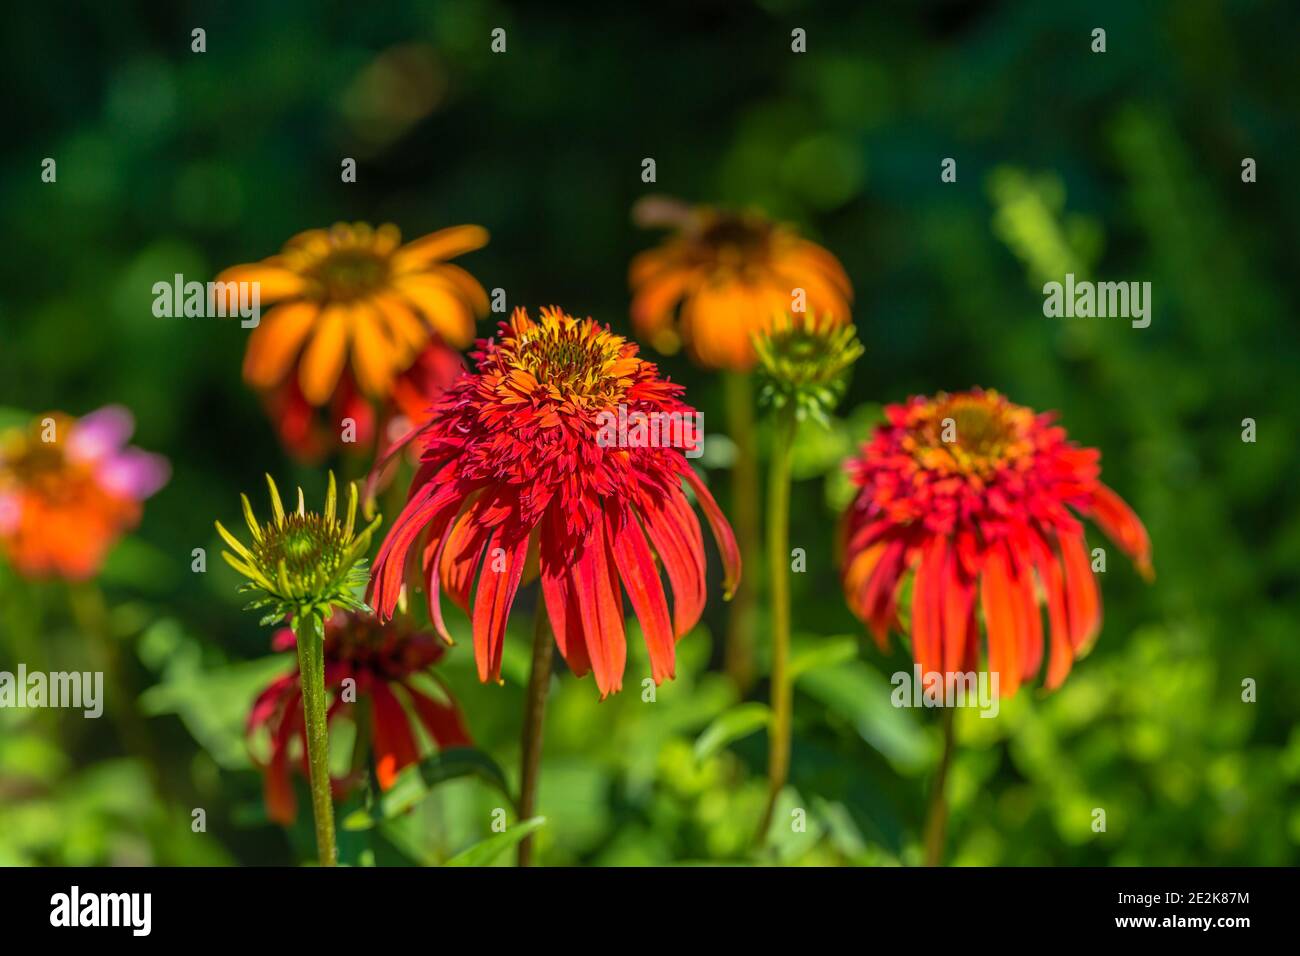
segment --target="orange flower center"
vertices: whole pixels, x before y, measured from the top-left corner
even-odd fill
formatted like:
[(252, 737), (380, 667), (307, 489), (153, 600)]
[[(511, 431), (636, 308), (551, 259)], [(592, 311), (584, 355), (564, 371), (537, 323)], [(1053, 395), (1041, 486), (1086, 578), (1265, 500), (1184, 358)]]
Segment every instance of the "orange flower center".
[(1026, 435), (1034, 417), (1029, 410), (1010, 404), (994, 392), (941, 397), (918, 410), (905, 445), (919, 463), (929, 470), (987, 477), (1001, 465), (1025, 455), (1032, 449)]
[(626, 340), (591, 321), (579, 321), (561, 312), (543, 309), (540, 322), (534, 323), (526, 319), (514, 324), (512, 337), (502, 340), (504, 367), (510, 370), (505, 385), (528, 395), (539, 391), (557, 402), (572, 401), (587, 408), (604, 408), (617, 404), (625, 393), (641, 360), (627, 355)]

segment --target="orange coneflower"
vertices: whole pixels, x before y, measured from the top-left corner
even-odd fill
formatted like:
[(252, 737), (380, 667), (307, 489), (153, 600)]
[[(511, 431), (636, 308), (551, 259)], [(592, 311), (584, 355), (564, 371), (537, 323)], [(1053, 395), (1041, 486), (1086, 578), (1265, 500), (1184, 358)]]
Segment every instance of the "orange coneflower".
[[(369, 737), (355, 742), (354, 747), (372, 747), (376, 778), (382, 790), (392, 788), (400, 771), (421, 759), (416, 727), (421, 727), (439, 750), (472, 744), (459, 709), (447, 686), (431, 670), (445, 652), (435, 636), (399, 624), (381, 625), (372, 618), (356, 612), (336, 612), (323, 630), (324, 686), (335, 694), (326, 719), (331, 722), (361, 705), (367, 709)], [(295, 764), (306, 772), (307, 751), (300, 671), (296, 669), (275, 681), (257, 697), (246, 724), (249, 737), (265, 726), (271, 735), (269, 759), (259, 763), (264, 774), (266, 804), (271, 820), (288, 825), (296, 816), (296, 802), (290, 782), (290, 770)], [(292, 651), (296, 641), (292, 630), (284, 627), (272, 637), (274, 650)], [(359, 781), (353, 776), (332, 780), (334, 794), (339, 797)], [(350, 678), (355, 696), (349, 700), (342, 692)], [(297, 753), (290, 751), (296, 740)]]
[[(703, 539), (682, 485), (690, 484), (722, 549), (728, 593), (735, 587), (740, 569), (731, 528), (678, 447), (604, 441), (601, 433), (622, 405), (628, 415), (659, 413), (693, 418), (694, 412), (679, 399), (683, 389), (660, 378), (656, 366), (637, 357), (637, 346), (589, 319), (579, 320), (551, 307), (535, 323), (522, 308), (473, 354), (478, 370), (463, 375), (438, 401), (432, 419), (413, 436), (422, 460), (406, 506), (383, 543), (372, 574), (373, 603), (382, 619), (394, 613), (410, 551), (423, 538), (420, 554), (432, 621), (449, 641), (438, 600), (442, 588), (471, 616), (480, 679), (498, 679), (505, 626), (531, 550), (538, 555), (545, 608), (559, 649), (575, 674), (593, 672), (602, 697), (621, 688), (626, 655), (622, 590), (626, 590), (647, 642), (655, 682), (674, 676), (675, 640), (696, 624), (705, 603)], [(670, 615), (661, 566), (673, 588), (673, 607)]]
[[(753, 334), (767, 328), (774, 318), (793, 312), (811, 312), (844, 324), (850, 320), (851, 285), (839, 261), (826, 249), (797, 235), (793, 228), (771, 222), (755, 212), (737, 213), (654, 198), (639, 204), (635, 216), (644, 226), (671, 225), (677, 230), (660, 247), (640, 253), (631, 263), (632, 319), (637, 333), (663, 352), (675, 352), (680, 335), (693, 359), (706, 367), (742, 371), (752, 368), (756, 359), (752, 343)], [(802, 309), (794, 290), (803, 289)]]
[(141, 520), (142, 502), (165, 485), (170, 471), (167, 459), (125, 445), (135, 427), (131, 414), (121, 406), (107, 406), (78, 419), (57, 412), (36, 417), (29, 426), (0, 433), (0, 551), (21, 574), (31, 577), (55, 576), (80, 581), (96, 574), (111, 546)]
[(912, 650), (924, 674), (977, 671), (981, 618), (987, 639), (987, 669), (998, 674), (1001, 693), (1008, 696), (1038, 673), (1044, 656), (1044, 631), (1039, 604), (1047, 604), (1051, 651), (1045, 686), (1056, 689), (1099, 630), (1100, 601), (1079, 516), (1091, 518), (1136, 564), (1145, 577), (1151, 576), (1150, 543), (1142, 523), (1118, 495), (1100, 482), (1099, 452), (1072, 444), (1052, 416), (1013, 404), (995, 392), (978, 390), (919, 398), (886, 408), (887, 419), (848, 468), (860, 490), (846, 517), (843, 581), (850, 608), (870, 626), (881, 647), (896, 622), (900, 584), (910, 570)]
[(260, 262), (227, 268), (218, 282), (259, 282), (261, 304), (277, 303), (251, 334), (244, 362), (244, 377), (251, 386), (267, 391), (279, 388), (294, 366), (301, 395), (313, 407), (329, 402), (349, 363), (357, 386), (368, 399), (387, 399), (394, 378), (406, 369), (435, 335), (456, 348), (473, 341), (475, 316), (487, 313), (487, 293), (469, 273), (445, 260), (482, 247), (489, 239), (485, 230), (472, 224), (447, 228), (402, 246), (396, 225), (339, 224), (329, 229), (311, 229), (290, 239), (280, 253)]

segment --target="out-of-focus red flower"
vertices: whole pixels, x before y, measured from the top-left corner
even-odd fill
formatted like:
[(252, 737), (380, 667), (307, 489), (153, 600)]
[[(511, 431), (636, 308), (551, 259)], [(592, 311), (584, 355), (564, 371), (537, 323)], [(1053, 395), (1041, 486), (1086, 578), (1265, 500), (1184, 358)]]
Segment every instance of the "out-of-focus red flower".
[[(383, 543), (372, 574), (371, 591), (380, 617), (392, 616), (412, 549), (416, 547), (433, 623), (449, 641), (439, 602), (443, 588), (471, 618), (480, 679), (499, 680), (505, 624), (527, 566), (538, 566), (546, 610), (559, 649), (576, 675), (593, 671), (602, 697), (621, 688), (626, 655), (622, 590), (626, 590), (646, 640), (656, 683), (674, 675), (676, 640), (696, 624), (705, 604), (705, 560), (700, 526), (683, 491), (683, 481), (692, 487), (719, 543), (726, 569), (725, 590), (730, 595), (740, 575), (739, 556), (730, 526), (678, 447), (607, 441), (602, 435), (621, 405), (629, 416), (657, 414), (695, 423), (694, 411), (680, 401), (681, 387), (660, 379), (656, 366), (637, 357), (637, 346), (589, 319), (579, 320), (551, 307), (535, 322), (520, 308), (495, 339), (480, 341), (475, 372), (461, 377), (439, 400), (428, 423), (411, 437), (421, 461), (405, 507)], [(666, 572), (674, 597), (671, 616), (660, 569)]]
[[(338, 611), (326, 625), (324, 649), (325, 687), (333, 696), (326, 719), (352, 714), (359, 705), (366, 708), (377, 779), (383, 790), (391, 787), (400, 771), (420, 759), (417, 727), (421, 727), (439, 750), (471, 745), (461, 712), (446, 686), (431, 670), (445, 652), (435, 635), (412, 630), (399, 622), (383, 625), (367, 615)], [(292, 673), (276, 680), (257, 697), (246, 724), (250, 738), (263, 726), (270, 734), (270, 756), (262, 766), (268, 814), (278, 823), (291, 823), (297, 813), (290, 772), (295, 765), (306, 776), (306, 748), (300, 678), (296, 664)], [(293, 631), (286, 627), (274, 633), (273, 648), (291, 652), (295, 646)], [(354, 777), (332, 780), (337, 797), (357, 782)], [(433, 686), (420, 687), (422, 677)], [(345, 690), (356, 692), (353, 701)]]
[(375, 438), (375, 413), (371, 404), (359, 391), (350, 373), (344, 372), (327, 407), (319, 408), (310, 404), (303, 395), (296, 379), (288, 378), (273, 390), (263, 393), (264, 406), (285, 450), (296, 460), (310, 464), (320, 461), (335, 451), (368, 453), (373, 450)]
[(107, 406), (78, 419), (57, 412), (35, 417), (29, 425), (0, 434), (0, 551), (23, 576), (85, 579), (96, 575), (109, 549), (141, 520), (142, 502), (160, 489), (167, 481), (171, 470), (165, 458), (125, 445), (135, 427), (131, 413), (121, 406)]
[(1051, 650), (1045, 686), (1056, 689), (1098, 632), (1102, 611), (1079, 516), (1091, 518), (1150, 578), (1150, 542), (1142, 523), (1120, 497), (1100, 482), (1099, 451), (1075, 446), (1050, 415), (1012, 404), (995, 391), (976, 391), (916, 398), (886, 408), (887, 419), (847, 468), (860, 490), (846, 516), (843, 582), (850, 609), (868, 624), (883, 649), (890, 628), (897, 629), (897, 603), (904, 577), (911, 571), (911, 623), (913, 656), (926, 674), (978, 670), (981, 617), (987, 637), (987, 669), (998, 674), (1001, 693), (1008, 697), (1037, 674), (1044, 656), (1044, 631), (1039, 606), (1047, 603)]

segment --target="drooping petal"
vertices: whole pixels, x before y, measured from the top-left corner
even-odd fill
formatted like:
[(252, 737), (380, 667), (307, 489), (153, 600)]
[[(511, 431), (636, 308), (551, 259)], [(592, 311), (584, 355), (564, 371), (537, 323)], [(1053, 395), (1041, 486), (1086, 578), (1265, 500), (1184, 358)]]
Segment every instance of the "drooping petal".
[(539, 557), (542, 592), (549, 621), (556, 644), (570, 669), (578, 677), (583, 677), (592, 669), (583, 635), (582, 620), (578, 608), (578, 597), (569, 571), (570, 559), (573, 549), (569, 545), (560, 508), (552, 506), (548, 511), (542, 522), (539, 546)]
[(386, 790), (392, 787), (399, 772), (419, 759), (418, 747), (412, 734), (408, 716), (400, 703), (384, 681), (376, 681), (371, 689), (372, 719), (372, 737), (377, 778), (382, 789)]
[(487, 556), (480, 574), (473, 609), (473, 629), (476, 660), (480, 681), (499, 681), (506, 624), (523, 573), (528, 542), (528, 531), (510, 527), (504, 524), (494, 529), (487, 546)]
[(1081, 530), (1076, 533), (1063, 533), (1057, 537), (1065, 571), (1066, 597), (1071, 636), (1071, 643), (1076, 655), (1089, 644), (1096, 634), (1100, 624), (1100, 608), (1099, 597), (1087, 553), (1083, 534)]
[(584, 640), (601, 699), (621, 689), (626, 657), (626, 642), (623, 627), (621, 603), (612, 586), (605, 526), (599, 522), (594, 524), (573, 560), (571, 577), (576, 593)]
[(1001, 545), (995, 545), (988, 550), (980, 583), (981, 604), (987, 633), (989, 671), (998, 675), (1000, 696), (1012, 697), (1019, 688), (1022, 673), (1019, 658), (1020, 638), (1017, 630), (1016, 603), (1012, 588), (1010, 561)]
[(1155, 576), (1151, 566), (1151, 543), (1145, 527), (1137, 516), (1118, 494), (1105, 485), (1098, 482), (1093, 491), (1091, 506), (1092, 516), (1107, 536), (1114, 541), (1132, 558), (1141, 574), (1149, 581)]
[(472, 741), (460, 710), (453, 703), (438, 701), (408, 684), (403, 685), (419, 718), (429, 734), (440, 749), (472, 746)]
[[(685, 521), (680, 510), (669, 507), (666, 502), (650, 502), (642, 512), (645, 530), (665, 568), (673, 591), (673, 617), (675, 637), (679, 638), (693, 628), (702, 613), (705, 602), (705, 564), (702, 549), (694, 543), (689, 523), (695, 520), (687, 508)], [(696, 523), (695, 536), (699, 534)]]
[(943, 626), (944, 622), (941, 589), (944, 582), (943, 571), (947, 558), (946, 539), (936, 536), (923, 552), (912, 585), (912, 634), (914, 658), (925, 674), (943, 671)]
[(653, 678), (657, 684), (675, 676), (675, 641), (667, 602), (657, 565), (635, 514), (609, 501), (606, 505), (606, 521), (618, 570), (645, 638), (650, 657)]
[(720, 550), (724, 567), (724, 597), (728, 599), (734, 594), (741, 575), (741, 556), (732, 528), (710, 492), (693, 469), (688, 466), (681, 472), (695, 494), (705, 514)]

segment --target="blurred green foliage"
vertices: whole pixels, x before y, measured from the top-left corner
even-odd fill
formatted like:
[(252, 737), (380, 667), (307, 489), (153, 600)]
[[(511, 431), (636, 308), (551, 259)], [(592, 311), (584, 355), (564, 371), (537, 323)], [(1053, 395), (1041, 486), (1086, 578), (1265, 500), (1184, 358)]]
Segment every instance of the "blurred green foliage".
[[(374, 8), (304, 4), (86, 5), (65, 18), (43, 7), (9, 11), (3, 60), (9, 112), (0, 170), (0, 406), (33, 412), (126, 403), (138, 418), (137, 444), (170, 457), (175, 476), (100, 576), (142, 739), (55, 711), (0, 711), (0, 863), (285, 863), (311, 857), (308, 822), (286, 832), (268, 824), (241, 726), (255, 692), (286, 666), (244, 614), (211, 521), (237, 519), (237, 494), (268, 472), (320, 494), (325, 472), (291, 465), (238, 373), (246, 332), (230, 321), (153, 318), (150, 286), (179, 272), (198, 278), (274, 252), (294, 232), (344, 219), (396, 222), (408, 238), (460, 221), (487, 225), (494, 240), (463, 264), (514, 304), (556, 304), (627, 330), (626, 262), (653, 239), (631, 228), (627, 210), (646, 191), (759, 207), (798, 224), (842, 259), (857, 289), (855, 321), (866, 349), (834, 427), (807, 426), (796, 451), (793, 544), (807, 550), (807, 571), (793, 580), (799, 655), (792, 780), (777, 820), (807, 816), (802, 833), (785, 826), (768, 859), (805, 864), (913, 864), (939, 730), (932, 714), (888, 706), (888, 674), (911, 666), (905, 648), (868, 647), (841, 600), (831, 541), (848, 489), (838, 469), (886, 404), (914, 393), (985, 385), (1035, 408), (1057, 410), (1074, 439), (1104, 451), (1104, 475), (1148, 524), (1159, 578), (1148, 588), (1112, 553), (1101, 640), (1055, 695), (1025, 689), (992, 720), (960, 714), (948, 857), (957, 864), (1295, 864), (1300, 858), (1299, 453), (1286, 416), (1300, 406), (1294, 178), (1300, 82), (1294, 68), (1295, 10), (1269, 2), (871, 4), (668, 2), (643, 15), (611, 7), (405, 2)], [(593, 683), (559, 675), (548, 707), (537, 841), (545, 864), (744, 861), (763, 800), (763, 713), (739, 701), (715, 667), (724, 606), (714, 598), (699, 630), (681, 641), (678, 678), (643, 700), (644, 651), (634, 634), (624, 694), (599, 703)], [(480, 777), (443, 782), (405, 813), (340, 835), (344, 858), (362, 863), (446, 862), (486, 837), (506, 798)], [(26, 583), (0, 567), (0, 664), (88, 666), (63, 585)], [(515, 778), (531, 596), (512, 619), (504, 686), (479, 686), (464, 639), (445, 664), (479, 747)], [(1040, 285), (1064, 273), (1153, 283), (1153, 324), (1043, 318)], [(721, 382), (673, 355), (661, 363), (710, 421), (721, 422)], [(358, 182), (339, 183), (341, 157), (358, 158)], [(507, 29), (508, 53), (490, 53), (489, 30)], [(807, 29), (808, 53), (790, 53), (791, 28)], [(1107, 53), (1089, 52), (1093, 27), (1108, 29)], [(58, 159), (57, 184), (39, 181), (45, 156)], [(639, 181), (644, 156), (657, 159), (658, 183)], [(1244, 156), (1258, 160), (1259, 182), (1240, 181)], [(942, 158), (957, 158), (957, 182), (940, 183)], [(189, 51), (193, 27), (207, 29), (207, 53)], [(190, 573), (194, 547), (209, 553), (207, 573)], [(1244, 418), (1259, 423), (1256, 443), (1240, 440)], [(476, 852), (505, 863), (504, 842)], [(374, 813), (359, 796), (339, 813)], [(725, 507), (726, 470), (710, 470)], [(1257, 682), (1257, 701), (1242, 702), (1244, 679)]]

